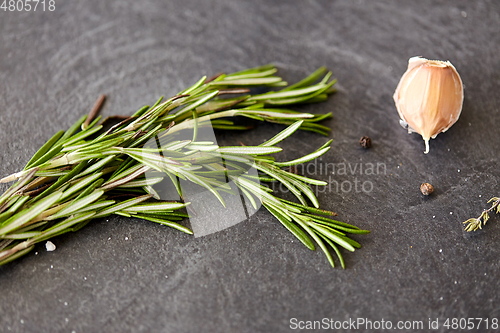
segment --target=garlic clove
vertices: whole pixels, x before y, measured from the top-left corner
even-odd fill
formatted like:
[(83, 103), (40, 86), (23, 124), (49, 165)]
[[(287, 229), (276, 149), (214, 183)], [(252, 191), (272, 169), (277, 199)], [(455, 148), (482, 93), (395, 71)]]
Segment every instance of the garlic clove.
[(454, 66), (448, 61), (430, 60), (420, 57), (414, 57), (409, 59), (407, 71), (403, 75), (393, 96), (402, 123), (406, 124), (409, 132), (416, 132), (423, 136), (426, 146), (425, 154), (429, 152), (429, 140), (436, 137), (440, 133), (447, 131), (458, 119), (461, 113), (464, 95), (462, 81)]

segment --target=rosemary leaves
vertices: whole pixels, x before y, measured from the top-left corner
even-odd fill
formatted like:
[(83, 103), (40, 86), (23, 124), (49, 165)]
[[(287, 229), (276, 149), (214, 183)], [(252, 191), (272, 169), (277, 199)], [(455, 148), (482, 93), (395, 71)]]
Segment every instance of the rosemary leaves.
[[(346, 234), (365, 234), (369, 232), (352, 225), (328, 218), (336, 214), (320, 209), (318, 201), (309, 185), (323, 186), (327, 183), (290, 172), (293, 166), (315, 159), (329, 151), (331, 140), (309, 154), (291, 161), (279, 162), (272, 155), (283, 150), (278, 144), (299, 129), (327, 135), (330, 129), (318, 123), (330, 117), (331, 113), (319, 115), (298, 112), (283, 107), (290, 105), (325, 101), (334, 90), (331, 74), (322, 67), (303, 80), (290, 86), (275, 74), (277, 70), (274, 66), (268, 65), (227, 75), (222, 74), (207, 81), (205, 76), (192, 86), (166, 100), (160, 99), (151, 107), (145, 106), (106, 131), (98, 115), (84, 116), (66, 131), (60, 131), (47, 141), (21, 171), (4, 178), (0, 182), (16, 181), (0, 198), (0, 264), (4, 264), (26, 254), (38, 243), (70, 231), (77, 231), (92, 220), (114, 214), (129, 217), (136, 217), (165, 225), (191, 235), (191, 230), (182, 224), (182, 220), (189, 217), (185, 210), (191, 203), (187, 201), (180, 182), (187, 182), (207, 191), (225, 205), (222, 193), (241, 195), (256, 209), (260, 203), (309, 249), (321, 248), (333, 267), (334, 263), (330, 250), (334, 250), (344, 268), (344, 263), (339, 247), (352, 251), (361, 246)], [(235, 116), (287, 125), (285, 129), (269, 140), (257, 146), (218, 146), (215, 141), (200, 140), (200, 132), (207, 128), (226, 130), (248, 129), (231, 121)], [(280, 182), (294, 194), (298, 202), (287, 201), (276, 196), (266, 183)], [(165, 180), (177, 192), (179, 200), (163, 201), (154, 186)], [(254, 87), (283, 88), (259, 94), (250, 94), (249, 89)], [(249, 168), (257, 169), (256, 174), (248, 173)], [(234, 189), (227, 185), (228, 179), (234, 184)], [(151, 146), (147, 142), (156, 142), (160, 144)], [(104, 98), (93, 108), (98, 109)]]

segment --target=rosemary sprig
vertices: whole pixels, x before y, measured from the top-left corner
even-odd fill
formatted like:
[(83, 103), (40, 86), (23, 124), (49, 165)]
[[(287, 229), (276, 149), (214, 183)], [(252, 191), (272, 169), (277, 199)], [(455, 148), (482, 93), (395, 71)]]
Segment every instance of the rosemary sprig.
[[(146, 106), (106, 131), (95, 111), (105, 98), (100, 98), (89, 117), (84, 116), (65, 132), (58, 132), (33, 156), (22, 171), (4, 178), (0, 182), (16, 181), (0, 198), (0, 266), (29, 252), (37, 243), (70, 231), (76, 231), (93, 219), (114, 215), (137, 217), (169, 226), (187, 233), (193, 232), (178, 222), (189, 215), (181, 211), (191, 203), (183, 201), (184, 194), (179, 180), (188, 181), (208, 190), (225, 205), (221, 192), (236, 194), (226, 182), (230, 179), (256, 210), (259, 202), (307, 247), (314, 251), (315, 246), (312, 240), (323, 250), (332, 266), (334, 262), (327, 246), (331, 247), (345, 267), (338, 245), (350, 251), (360, 247), (359, 243), (347, 237), (347, 233), (364, 234), (369, 232), (324, 216), (337, 214), (320, 209), (309, 184), (321, 186), (327, 183), (289, 172), (290, 167), (316, 158), (328, 152), (331, 140), (312, 153), (289, 162), (276, 162), (272, 155), (283, 150), (276, 145), (300, 129), (327, 135), (329, 128), (316, 123), (331, 116), (296, 112), (282, 107), (286, 105), (323, 101), (334, 91), (330, 73), (322, 67), (303, 80), (290, 86), (275, 74), (277, 70), (272, 64), (227, 75), (223, 74), (208, 80), (204, 77), (192, 86), (165, 101), (161, 97), (152, 107)], [(229, 130), (247, 129), (247, 126), (235, 125), (231, 119), (237, 116), (288, 125), (282, 132), (258, 146), (235, 146), (221, 147), (213, 142), (198, 140), (198, 130), (208, 127)], [(165, 179), (169, 179), (181, 198), (181, 202), (163, 202), (153, 186)], [(300, 203), (296, 203), (275, 197), (270, 188), (260, 183), (278, 181), (288, 188)], [(254, 87), (286, 87), (281, 90), (252, 95), (249, 90)], [(259, 170), (259, 176), (248, 174), (250, 167)], [(186, 130), (192, 135), (192, 139), (184, 139)], [(239, 96), (226, 98), (229, 93)]]
[(500, 213), (500, 198), (496, 197), (492, 197), (488, 202), (489, 203), (493, 202), (491, 207), (488, 209), (484, 210), (478, 218), (471, 218), (464, 222), (462, 223), (467, 224), (465, 230), (468, 232), (475, 231), (479, 229), (482, 229), (482, 225), (485, 225), (489, 219), (490, 218), (489, 213), (494, 210), (496, 209), (496, 213)]

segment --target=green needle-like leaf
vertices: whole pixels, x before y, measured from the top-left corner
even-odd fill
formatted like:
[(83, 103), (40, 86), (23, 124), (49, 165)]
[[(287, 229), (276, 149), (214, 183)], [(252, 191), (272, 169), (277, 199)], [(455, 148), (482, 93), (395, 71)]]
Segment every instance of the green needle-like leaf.
[(310, 154), (304, 156), (300, 158), (287, 162), (276, 162), (275, 165), (281, 167), (296, 165), (308, 162), (317, 158), (317, 157), (321, 156), (331, 149), (329, 148), (331, 147), (326, 147), (321, 149)]
[(189, 229), (177, 223), (167, 220), (149, 216), (145, 215), (139, 215), (139, 214), (135, 216), (137, 217), (157, 223), (169, 226), (178, 230), (184, 232), (188, 234), (193, 234), (193, 232)]
[(69, 146), (77, 142), (86, 138), (102, 129), (102, 125), (99, 125), (99, 126), (91, 128), (90, 128), (75, 135), (66, 141), (63, 145), (64, 147)]
[(91, 194), (81, 199), (74, 202), (57, 213), (51, 216), (51, 219), (55, 219), (63, 217), (68, 216), (86, 207), (97, 200), (104, 194), (104, 190), (96, 190)]
[(254, 147), (246, 146), (236, 146), (232, 147), (226, 146), (228, 147), (222, 147), (216, 150), (218, 151), (216, 152), (228, 154), (249, 155), (258, 155), (271, 154), (276, 153), (282, 151), (282, 148), (276, 147), (264, 147), (252, 146)]
[(92, 175), (87, 177), (79, 181), (73, 185), (69, 187), (70, 188), (66, 190), (61, 198), (61, 200), (68, 198), (77, 193), (77, 192), (91, 184), (102, 176), (102, 172)]
[(145, 204), (137, 205), (123, 209), (123, 211), (130, 213), (146, 212), (150, 212), (152, 213), (156, 212), (169, 211), (177, 210), (185, 207), (190, 203), (167, 202), (160, 202), (162, 203), (157, 203)]
[(326, 228), (316, 224), (312, 223), (308, 223), (309, 226), (313, 228), (317, 231), (330, 239), (341, 246), (350, 251), (354, 253), (355, 249), (349, 242), (348, 243), (345, 239), (338, 235), (332, 232)]
[(335, 265), (332, 257), (330, 253), (324, 244), (321, 240), (321, 238), (307, 225), (305, 221), (304, 221), (300, 218), (296, 218), (295, 220), (302, 228), (306, 230), (307, 233), (313, 238), (323, 251), (329, 262), (332, 267), (335, 267)]
[(232, 80), (225, 80), (217, 82), (211, 82), (210, 85), (215, 86), (247, 86), (266, 85), (270, 85), (283, 82), (281, 78), (272, 76), (271, 77), (257, 78), (236, 79)]
[(342, 268), (345, 269), (345, 263), (343, 257), (340, 252), (337, 246), (327, 237), (320, 233), (318, 235), (334, 250), (336, 254), (339, 259)]
[(311, 250), (315, 250), (315, 249), (314, 245), (310, 239), (304, 232), (292, 222), (291, 221), (286, 219), (284, 215), (279, 212), (279, 210), (275, 209), (270, 205), (265, 205), (266, 209), (268, 209), (288, 230), (308, 248)]
[(95, 217), (96, 218), (100, 217), (104, 217), (115, 213), (123, 210), (127, 208), (140, 203), (151, 198), (151, 195), (145, 195), (139, 197), (122, 202), (105, 209), (105, 210), (99, 212)]
[(40, 148), (30, 160), (25, 167), (24, 170), (27, 170), (50, 149), (51, 149), (58, 140), (63, 136), (64, 132), (65, 131), (59, 131)]
[(64, 194), (58, 191), (50, 195), (36, 204), (30, 208), (20, 212), (13, 216), (8, 220), (3, 223), (0, 229), (0, 236), (6, 234), (23, 226), (32, 220), (40, 214), (49, 208), (58, 201), (59, 201)]
[(271, 139), (259, 145), (260, 146), (273, 146), (282, 141), (288, 137), (292, 134), (302, 125), (303, 121), (304, 120), (300, 120), (291, 125)]

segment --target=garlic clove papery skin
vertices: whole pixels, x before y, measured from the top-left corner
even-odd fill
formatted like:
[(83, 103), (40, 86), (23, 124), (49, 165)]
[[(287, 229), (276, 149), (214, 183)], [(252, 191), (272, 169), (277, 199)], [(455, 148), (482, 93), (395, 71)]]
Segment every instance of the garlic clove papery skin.
[(440, 133), (447, 131), (459, 118), (462, 108), (464, 95), (462, 81), (454, 66), (448, 61), (430, 60), (419, 57), (412, 57), (409, 61), (407, 70), (402, 77), (393, 96), (400, 118), (408, 125), (411, 130), (420, 134), (426, 143), (426, 155), (429, 151), (429, 140), (436, 137)]

